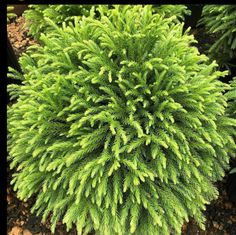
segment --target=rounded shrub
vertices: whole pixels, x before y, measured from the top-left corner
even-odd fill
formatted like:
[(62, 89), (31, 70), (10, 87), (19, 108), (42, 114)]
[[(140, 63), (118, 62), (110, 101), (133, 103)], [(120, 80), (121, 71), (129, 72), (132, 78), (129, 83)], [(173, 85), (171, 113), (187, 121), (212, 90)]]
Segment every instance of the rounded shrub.
[(174, 24), (172, 18), (165, 18), (159, 14), (154, 14), (151, 6), (121, 6), (117, 5), (98, 20), (90, 16), (72, 24), (58, 28), (51, 20), (47, 20), (56, 30), (46, 35), (40, 35), (44, 46), (34, 46), (20, 61), (24, 75), (23, 86), (10, 86), (10, 94), (17, 97), (17, 102), (8, 108), (8, 143), (10, 167), (15, 169), (12, 182), (19, 198), (25, 200), (35, 195), (35, 204), (32, 210), (45, 219), (50, 218), (54, 232), (57, 220), (62, 220), (69, 230), (76, 224), (78, 234), (87, 234), (92, 230), (101, 235), (123, 235), (132, 234), (143, 235), (180, 234), (183, 223), (192, 217), (204, 228), (204, 218), (202, 211), (208, 203), (219, 194), (212, 183), (222, 178), (229, 161), (228, 150), (236, 147), (233, 139), (235, 120), (225, 115), (226, 99), (222, 92), (228, 87), (217, 79), (226, 72), (216, 71), (216, 62), (211, 62), (191, 44), (195, 42), (194, 37), (183, 31), (183, 24)]

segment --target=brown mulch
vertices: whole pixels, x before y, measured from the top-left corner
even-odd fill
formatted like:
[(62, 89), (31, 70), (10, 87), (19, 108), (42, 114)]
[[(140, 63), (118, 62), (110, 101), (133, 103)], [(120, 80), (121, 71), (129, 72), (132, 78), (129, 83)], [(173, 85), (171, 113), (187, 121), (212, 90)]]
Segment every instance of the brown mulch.
[[(193, 220), (183, 226), (183, 231), (182, 235), (236, 235), (236, 207), (229, 199), (226, 191), (227, 181), (227, 175), (223, 181), (218, 183), (217, 186), (220, 194), (218, 199), (214, 201), (209, 205), (204, 213), (206, 217), (206, 230), (202, 231)], [(26, 202), (23, 202), (16, 198), (16, 194), (13, 190), (13, 188), (10, 184), (11, 176), (12, 172), (8, 168), (8, 177), (7, 200), (8, 205), (7, 210), (7, 235), (51, 235), (50, 229), (50, 222), (41, 223), (41, 219), (30, 212), (30, 208), (34, 203), (34, 199), (32, 198)], [(36, 43), (36, 41), (27, 35), (27, 29), (23, 27), (25, 22), (23, 17), (18, 17), (15, 21), (7, 25), (7, 29), (9, 38), (18, 58), (27, 48), (27, 47)], [(76, 231), (74, 227), (68, 234), (64, 225), (59, 221), (55, 234), (56, 235), (76, 235)], [(199, 50), (202, 52), (205, 50), (207, 41), (209, 39), (204, 39), (202, 45)], [(195, 30), (194, 34), (202, 35), (202, 31)]]
[(7, 29), (8, 37), (12, 45), (14, 50), (17, 57), (18, 58), (24, 52), (25, 52), (28, 47), (37, 43), (33, 38), (27, 35), (28, 31), (26, 27), (25, 26), (25, 21), (24, 17), (20, 16), (15, 20), (7, 25)]

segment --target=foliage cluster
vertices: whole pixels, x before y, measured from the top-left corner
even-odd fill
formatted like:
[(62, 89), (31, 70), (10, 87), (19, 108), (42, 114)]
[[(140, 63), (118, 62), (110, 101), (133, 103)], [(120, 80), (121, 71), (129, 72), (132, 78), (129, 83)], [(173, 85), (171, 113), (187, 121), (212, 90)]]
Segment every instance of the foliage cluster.
[(153, 11), (156, 13), (164, 15), (166, 18), (174, 16), (176, 16), (176, 22), (179, 23), (179, 22), (184, 21), (184, 19), (186, 15), (190, 15), (191, 13), (187, 6), (183, 5), (176, 5), (162, 4), (164, 5), (158, 4), (160, 5), (154, 5), (153, 7)]
[(92, 5), (81, 5), (77, 4), (73, 5), (69, 5), (65, 4), (61, 5), (40, 5), (32, 4), (34, 5), (29, 5), (29, 9), (24, 12), (24, 16), (26, 20), (26, 25), (29, 30), (29, 34), (33, 36), (38, 39), (39, 39), (41, 33), (46, 33), (53, 29), (50, 26), (45, 18), (46, 17), (52, 20), (55, 24), (60, 25), (64, 22), (73, 21), (73, 17), (75, 16), (80, 17), (89, 15), (89, 12), (92, 7)]
[[(88, 16), (89, 12), (92, 8), (97, 10), (95, 15), (98, 19), (100, 15), (99, 13), (99, 9), (103, 9), (103, 14), (106, 14), (106, 11), (110, 8), (114, 8), (113, 5), (79, 5), (80, 4), (74, 5), (65, 5), (67, 4), (59, 5), (38, 5), (34, 4), (29, 6), (29, 9), (24, 12), (24, 16), (26, 19), (26, 26), (28, 27), (30, 35), (34, 36), (35, 38), (39, 39), (41, 33), (47, 33), (53, 29), (48, 23), (46, 19), (47, 18), (51, 19), (56, 25), (61, 26), (63, 22), (73, 22), (75, 17), (80, 20), (83, 16)], [(190, 12), (185, 5), (156, 5), (153, 7), (153, 11), (166, 16), (167, 17), (176, 16), (175, 21), (178, 22), (184, 19), (184, 15), (190, 14)]]
[(205, 5), (203, 9), (202, 17), (198, 24), (204, 25), (209, 34), (215, 34), (216, 40), (214, 44), (210, 47), (209, 52), (209, 56), (216, 60), (223, 66), (228, 66), (231, 59), (236, 59), (236, 5)]

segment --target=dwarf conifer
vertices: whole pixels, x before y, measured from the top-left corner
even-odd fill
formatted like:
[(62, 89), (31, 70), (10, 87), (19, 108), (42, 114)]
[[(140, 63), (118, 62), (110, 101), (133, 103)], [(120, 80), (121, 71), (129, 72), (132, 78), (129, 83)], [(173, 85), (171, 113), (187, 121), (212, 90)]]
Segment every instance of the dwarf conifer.
[(89, 16), (60, 27), (47, 19), (55, 30), (50, 33), (41, 35), (42, 45), (33, 46), (20, 60), (24, 75), (23, 86), (10, 85), (9, 93), (18, 100), (8, 110), (8, 122), (9, 138), (8, 143), (10, 167), (15, 169), (12, 182), (19, 198), (25, 200), (34, 195), (36, 200), (33, 210), (45, 220), (50, 216), (53, 232), (58, 220), (62, 220), (69, 230), (76, 224), (78, 234), (87, 234), (94, 229), (96, 235), (125, 235), (129, 234), (144, 235), (157, 235), (180, 234), (183, 223), (192, 217), (204, 228), (204, 217), (202, 212), (207, 204), (219, 194), (212, 183), (222, 178), (229, 162), (228, 150), (236, 147), (233, 138), (236, 121), (225, 115), (226, 99), (222, 92), (228, 87), (217, 79), (221, 76), (225, 76), (226, 72), (217, 71), (217, 64), (198, 52), (197, 48), (192, 45), (196, 40), (183, 29), (183, 24), (174, 24), (172, 19), (153, 12), (151, 6), (116, 6), (98, 19)]

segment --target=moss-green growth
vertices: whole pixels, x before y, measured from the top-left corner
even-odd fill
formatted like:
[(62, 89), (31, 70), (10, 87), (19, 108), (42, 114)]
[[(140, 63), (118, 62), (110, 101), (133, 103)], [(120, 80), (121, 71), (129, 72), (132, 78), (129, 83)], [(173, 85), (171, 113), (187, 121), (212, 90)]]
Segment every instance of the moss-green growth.
[(174, 24), (172, 19), (166, 18), (159, 14), (153, 14), (151, 6), (118, 6), (108, 11), (98, 20), (90, 16), (67, 26), (57, 27), (52, 21), (48, 21), (55, 30), (45, 35), (41, 35), (42, 46), (34, 46), (20, 61), (24, 74), (23, 86), (10, 86), (10, 94), (19, 98), (8, 110), (8, 124), (9, 138), (8, 143), (10, 167), (16, 169), (12, 182), (19, 198), (26, 200), (34, 194), (37, 200), (32, 210), (42, 215), (45, 221), (50, 213), (53, 232), (59, 219), (66, 224), (68, 232), (74, 223), (79, 234), (87, 234), (93, 229), (97, 235), (125, 235), (129, 234), (144, 235), (180, 234), (183, 223), (192, 217), (204, 228), (204, 217), (202, 212), (207, 204), (219, 194), (212, 183), (222, 178), (228, 166), (229, 158), (227, 151), (236, 147), (233, 139), (235, 120), (225, 116), (226, 98), (223, 93), (227, 86), (217, 79), (227, 73), (217, 71), (215, 62), (210, 63), (207, 57), (199, 54), (197, 48), (191, 46), (194, 41), (193, 37), (183, 30), (183, 24)]

